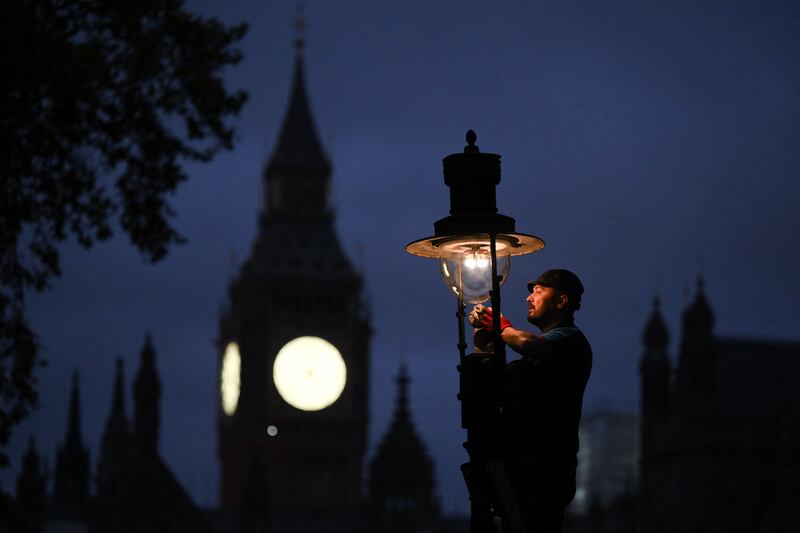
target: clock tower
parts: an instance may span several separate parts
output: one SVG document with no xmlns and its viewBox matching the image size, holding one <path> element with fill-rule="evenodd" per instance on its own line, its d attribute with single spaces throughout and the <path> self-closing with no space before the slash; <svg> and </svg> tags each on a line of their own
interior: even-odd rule
<svg viewBox="0 0 800 533">
<path fill-rule="evenodd" d="M 253 529 L 267 528 L 273 531 L 336 531 L 353 523 L 361 509 L 362 468 L 367 439 L 369 342 L 371 327 L 361 296 L 362 280 L 345 255 L 334 228 L 334 216 L 329 203 L 331 166 L 315 130 L 306 93 L 302 53 L 303 41 L 298 38 L 290 100 L 277 143 L 264 171 L 264 196 L 258 231 L 250 255 L 229 287 L 229 298 L 220 320 L 218 343 L 219 365 L 218 448 L 221 476 L 220 496 L 222 508 L 247 518 Z"/>
</svg>

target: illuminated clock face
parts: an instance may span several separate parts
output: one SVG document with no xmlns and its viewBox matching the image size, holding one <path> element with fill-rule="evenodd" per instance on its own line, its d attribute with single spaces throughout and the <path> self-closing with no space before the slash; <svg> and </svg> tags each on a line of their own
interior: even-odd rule
<svg viewBox="0 0 800 533">
<path fill-rule="evenodd" d="M 232 415 L 236 410 L 239 398 L 240 388 L 241 359 L 238 344 L 234 342 L 230 342 L 226 347 L 223 357 L 220 381 L 222 408 L 226 415 Z"/>
<path fill-rule="evenodd" d="M 341 354 L 333 344 L 319 337 L 303 336 L 288 342 L 277 354 L 273 368 L 273 379 L 280 396 L 290 405 L 303 411 L 318 411 L 331 405 L 340 397 L 346 382 L 346 366 Z"/>
</svg>

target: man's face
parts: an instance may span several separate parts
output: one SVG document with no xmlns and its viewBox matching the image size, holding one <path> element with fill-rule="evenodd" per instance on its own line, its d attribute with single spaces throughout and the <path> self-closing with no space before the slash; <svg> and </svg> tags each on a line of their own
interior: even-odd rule
<svg viewBox="0 0 800 533">
<path fill-rule="evenodd" d="M 539 285 L 535 285 L 531 294 L 527 297 L 528 309 L 528 314 L 527 319 L 529 323 L 541 327 L 546 326 L 553 318 L 558 313 L 559 307 L 558 303 L 560 298 L 559 291 L 553 288 Z"/>
</svg>

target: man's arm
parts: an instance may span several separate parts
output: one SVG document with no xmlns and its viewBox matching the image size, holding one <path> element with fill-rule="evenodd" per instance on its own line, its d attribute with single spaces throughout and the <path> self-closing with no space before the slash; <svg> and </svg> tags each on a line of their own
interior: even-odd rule
<svg viewBox="0 0 800 533">
<path fill-rule="evenodd" d="M 537 358 L 541 358 L 550 356 L 552 352 L 550 341 L 539 335 L 512 327 L 506 327 L 501 332 L 501 338 L 510 348 L 524 357 Z"/>
<path fill-rule="evenodd" d="M 524 357 L 535 358 L 545 358 L 551 355 L 552 351 L 549 340 L 543 336 L 514 328 L 511 324 L 505 317 L 501 317 L 501 339 L 516 352 L 520 354 Z M 468 318 L 471 325 L 476 328 L 491 331 L 493 327 L 493 320 L 491 309 L 479 304 L 477 304 L 470 313 Z"/>
</svg>

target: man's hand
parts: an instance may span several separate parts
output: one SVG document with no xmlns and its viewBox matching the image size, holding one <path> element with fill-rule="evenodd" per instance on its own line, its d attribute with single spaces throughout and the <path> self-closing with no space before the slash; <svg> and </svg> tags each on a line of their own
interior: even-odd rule
<svg viewBox="0 0 800 533">
<path fill-rule="evenodd" d="M 468 315 L 468 321 L 472 327 L 478 329 L 484 327 L 482 324 L 483 318 L 483 314 L 486 309 L 482 304 L 476 304 Z"/>
<path fill-rule="evenodd" d="M 488 331 L 493 331 L 494 325 L 492 312 L 492 308 L 477 304 L 470 313 L 468 318 L 471 325 L 477 329 L 484 329 Z M 506 318 L 501 315 L 500 322 L 500 331 L 512 326 L 511 322 Z"/>
</svg>

